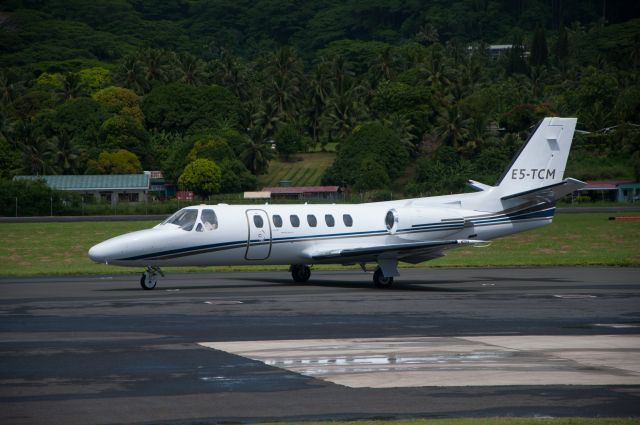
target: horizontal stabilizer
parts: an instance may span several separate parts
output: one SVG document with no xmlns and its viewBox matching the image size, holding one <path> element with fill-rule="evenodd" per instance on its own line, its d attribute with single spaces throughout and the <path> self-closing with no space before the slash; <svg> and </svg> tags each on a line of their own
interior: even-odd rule
<svg viewBox="0 0 640 425">
<path fill-rule="evenodd" d="M 441 240 L 439 241 L 415 242 L 396 244 L 384 244 L 376 246 L 357 247 L 317 252 L 313 252 L 308 254 L 311 259 L 318 262 L 341 260 L 361 262 L 377 261 L 380 257 L 401 259 L 407 257 L 439 251 L 457 246 L 473 244 L 485 244 L 487 241 L 475 240 Z"/>
<path fill-rule="evenodd" d="M 493 186 L 488 185 L 478 182 L 474 180 L 468 180 L 466 184 L 470 187 L 476 190 L 481 191 L 485 191 L 493 188 Z"/>
<path fill-rule="evenodd" d="M 519 199 L 533 201 L 538 201 L 553 202 L 587 185 L 586 183 L 572 178 L 568 178 L 560 182 L 538 188 L 517 193 L 502 197 L 501 199 L 504 200 Z"/>
</svg>

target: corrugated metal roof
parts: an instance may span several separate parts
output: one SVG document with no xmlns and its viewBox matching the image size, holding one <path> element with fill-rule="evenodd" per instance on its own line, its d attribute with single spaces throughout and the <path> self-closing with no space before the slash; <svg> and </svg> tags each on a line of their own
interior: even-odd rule
<svg viewBox="0 0 640 425">
<path fill-rule="evenodd" d="M 625 180 L 605 180 L 603 181 L 586 181 L 587 185 L 578 190 L 584 191 L 591 190 L 617 190 L 617 186 L 621 184 L 631 183 L 631 181 Z"/>
<path fill-rule="evenodd" d="M 16 176 L 15 179 L 30 180 L 44 179 L 51 188 L 62 190 L 131 190 L 135 189 L 140 190 L 148 190 L 149 186 L 149 176 L 144 174 L 124 174 L 120 175 L 55 175 L 33 176 Z"/>
<path fill-rule="evenodd" d="M 270 192 L 273 194 L 291 194 L 314 193 L 335 193 L 339 192 L 339 186 L 305 186 L 297 187 L 293 186 L 291 187 L 265 187 L 261 190 L 265 192 Z"/>
</svg>

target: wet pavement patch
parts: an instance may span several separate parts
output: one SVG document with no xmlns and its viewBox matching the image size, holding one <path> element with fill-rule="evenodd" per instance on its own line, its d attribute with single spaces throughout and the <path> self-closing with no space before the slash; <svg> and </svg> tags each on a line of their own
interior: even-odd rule
<svg viewBox="0 0 640 425">
<path fill-rule="evenodd" d="M 375 388 L 441 386 L 447 387 L 523 385 L 640 385 L 640 336 L 607 335 L 593 336 L 510 336 L 380 338 L 374 339 L 332 339 L 222 342 L 200 343 L 200 345 L 238 355 L 299 374 L 354 388 Z"/>
</svg>

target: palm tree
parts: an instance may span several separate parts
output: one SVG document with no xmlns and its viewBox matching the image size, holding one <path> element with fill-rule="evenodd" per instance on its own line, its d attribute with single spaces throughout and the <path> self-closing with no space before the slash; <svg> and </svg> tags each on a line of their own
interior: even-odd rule
<svg viewBox="0 0 640 425">
<path fill-rule="evenodd" d="M 579 112 L 580 122 L 588 129 L 592 131 L 596 131 L 612 125 L 614 122 L 614 116 L 613 111 L 603 106 L 602 102 L 596 101 L 593 105 L 589 105 L 583 110 Z"/>
<path fill-rule="evenodd" d="M 322 62 L 314 67 L 313 74 L 309 82 L 309 88 L 307 92 L 309 96 L 308 100 L 307 117 L 309 124 L 309 129 L 313 141 L 316 145 L 320 142 L 321 118 L 325 110 L 329 93 L 329 84 L 326 75 L 327 62 Z"/>
<path fill-rule="evenodd" d="M 199 85 L 203 83 L 206 78 L 205 66 L 202 61 L 191 54 L 183 52 L 183 53 L 178 54 L 177 58 L 179 74 L 180 74 L 179 81 L 180 81 L 189 85 Z"/>
<path fill-rule="evenodd" d="M 13 137 L 23 157 L 23 164 L 21 172 L 34 175 L 55 174 L 57 170 L 55 164 L 56 146 L 53 139 L 48 139 L 40 132 L 36 128 L 31 121 L 20 121 L 16 127 Z"/>
<path fill-rule="evenodd" d="M 260 132 L 266 137 L 271 137 L 275 133 L 277 125 L 281 122 L 281 115 L 275 104 L 273 102 L 267 101 L 258 104 L 257 111 L 251 116 L 251 128 L 260 129 Z"/>
<path fill-rule="evenodd" d="M 299 82 L 294 79 L 289 79 L 281 75 L 277 75 L 271 80 L 270 84 L 267 88 L 268 101 L 271 103 L 278 116 L 282 117 L 288 120 L 292 119 L 297 110 L 301 100 L 300 93 Z"/>
<path fill-rule="evenodd" d="M 327 107 L 325 111 L 324 120 L 328 125 L 331 131 L 333 136 L 340 138 L 346 137 L 355 127 L 366 112 L 366 107 L 360 99 L 360 94 L 362 91 L 362 86 L 355 86 L 340 94 L 336 94 L 328 100 Z"/>
<path fill-rule="evenodd" d="M 247 139 L 240 154 L 240 159 L 251 172 L 255 175 L 260 175 L 265 173 L 268 169 L 269 161 L 272 157 L 271 144 L 265 140 L 263 133 L 259 129 L 255 129 L 252 133 L 252 137 Z"/>
<path fill-rule="evenodd" d="M 487 133 L 488 121 L 488 116 L 483 116 L 481 117 L 476 117 L 476 119 L 471 120 L 469 131 L 469 135 L 466 143 L 461 149 L 465 156 L 470 157 L 482 144 L 484 140 Z"/>
<path fill-rule="evenodd" d="M 80 76 L 76 73 L 68 73 L 64 75 L 62 83 L 63 84 L 60 90 L 60 95 L 63 100 L 67 100 L 75 98 L 81 95 L 82 87 Z"/>
<path fill-rule="evenodd" d="M 388 46 L 378 55 L 375 62 L 370 69 L 374 75 L 376 80 L 390 80 L 394 73 L 394 67 L 397 61 L 396 57 L 393 53 L 391 46 Z"/>
<path fill-rule="evenodd" d="M 443 55 L 435 51 L 426 65 L 427 81 L 438 89 L 442 90 L 451 84 L 450 76 L 450 72 L 445 63 Z"/>
<path fill-rule="evenodd" d="M 65 174 L 77 174 L 81 166 L 84 151 L 78 147 L 76 143 L 69 138 L 67 134 L 63 133 L 51 141 L 56 144 L 55 155 L 55 160 L 58 168 Z"/>
<path fill-rule="evenodd" d="M 472 59 L 465 64 L 462 69 L 462 82 L 470 92 L 473 92 L 475 88 L 482 78 L 483 68 L 479 60 L 475 59 Z"/>
<path fill-rule="evenodd" d="M 458 107 L 455 105 L 447 109 L 438 117 L 435 130 L 440 142 L 458 149 L 464 144 L 468 137 L 471 123 L 471 119 L 467 118 L 463 118 L 459 111 Z"/>
<path fill-rule="evenodd" d="M 145 76 L 146 72 L 144 67 L 137 57 L 133 55 L 127 55 L 117 69 L 114 78 L 115 81 L 123 86 L 132 90 L 138 94 L 144 94 L 149 87 L 148 81 Z"/>
<path fill-rule="evenodd" d="M 248 79 L 247 70 L 243 68 L 235 57 L 222 48 L 220 58 L 212 62 L 209 66 L 210 71 L 215 82 L 230 89 L 240 100 L 244 101 L 249 100 L 251 88 Z"/>
<path fill-rule="evenodd" d="M 416 143 L 417 138 L 415 134 L 416 128 L 404 114 L 394 113 L 383 119 L 383 123 L 387 126 L 391 128 L 400 136 L 400 140 L 402 144 L 410 154 L 414 154 L 417 148 Z"/>
<path fill-rule="evenodd" d="M 415 36 L 417 42 L 428 46 L 429 45 L 439 42 L 439 36 L 437 28 L 431 24 L 428 23 L 421 26 Z"/>
<path fill-rule="evenodd" d="M 0 110 L 0 140 L 5 140 L 13 145 L 11 138 L 11 133 L 13 132 L 14 124 L 5 113 L 3 110 Z"/>
<path fill-rule="evenodd" d="M 341 56 L 335 56 L 332 61 L 329 68 L 329 84 L 327 92 L 326 108 L 325 108 L 322 120 L 330 131 L 330 137 L 344 137 L 349 134 L 366 112 L 366 107 L 363 101 L 364 96 L 367 90 L 364 86 L 358 84 L 353 78 L 353 73 L 349 68 L 349 63 Z"/>
<path fill-rule="evenodd" d="M 533 66 L 531 69 L 530 78 L 531 82 L 532 94 L 534 100 L 541 98 L 543 93 L 544 87 L 544 82 L 548 80 L 548 74 L 545 67 L 541 66 Z"/>
<path fill-rule="evenodd" d="M 4 70 L 0 70 L 0 104 L 4 105 L 11 104 L 17 96 L 17 84 L 14 82 L 13 77 L 8 71 Z"/>
<path fill-rule="evenodd" d="M 351 78 L 355 75 L 350 69 L 350 65 L 343 56 L 337 55 L 332 60 L 330 68 L 330 74 L 332 94 L 337 95 L 342 95 L 350 87 Z"/>
<path fill-rule="evenodd" d="M 149 82 L 155 81 L 164 82 L 169 81 L 169 75 L 165 52 L 161 50 L 148 48 L 141 51 L 140 54 L 140 61 L 145 71 L 145 79 Z"/>
<path fill-rule="evenodd" d="M 268 78 L 266 83 L 264 97 L 268 99 L 272 104 L 279 116 L 291 121 L 298 110 L 302 100 L 301 93 L 301 88 L 303 75 L 301 62 L 292 49 L 288 47 L 283 47 L 275 52 L 271 57 L 267 69 Z"/>
</svg>

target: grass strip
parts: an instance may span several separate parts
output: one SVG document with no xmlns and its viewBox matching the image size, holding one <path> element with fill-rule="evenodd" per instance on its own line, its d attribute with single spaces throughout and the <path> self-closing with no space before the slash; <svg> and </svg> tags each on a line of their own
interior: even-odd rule
<svg viewBox="0 0 640 425">
<path fill-rule="evenodd" d="M 482 248 L 468 247 L 449 250 L 445 257 L 417 265 L 401 264 L 401 267 L 515 267 L 538 266 L 640 266 L 640 221 L 608 221 L 610 214 L 594 213 L 580 214 L 558 214 L 550 226 L 492 241 L 490 247 Z M 87 251 L 94 244 L 120 234 L 151 227 L 158 222 L 140 221 L 134 222 L 15 223 L 0 223 L 0 276 L 106 274 L 138 272 L 141 268 L 126 268 L 96 264 L 87 257 Z M 288 266 L 235 266 L 231 267 L 181 268 L 167 268 L 167 271 L 287 270 Z M 340 269 L 341 266 L 315 266 L 316 269 Z"/>
<path fill-rule="evenodd" d="M 462 418 L 440 419 L 417 419 L 395 420 L 371 420 L 316 422 L 283 422 L 259 424 L 262 425 L 637 425 L 640 421 L 636 418 L 582 418 L 578 417 L 568 418 L 556 418 L 542 417 L 526 418 L 504 417 L 494 417 L 490 418 Z"/>
</svg>

